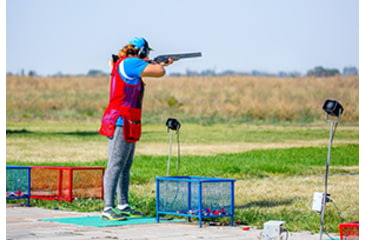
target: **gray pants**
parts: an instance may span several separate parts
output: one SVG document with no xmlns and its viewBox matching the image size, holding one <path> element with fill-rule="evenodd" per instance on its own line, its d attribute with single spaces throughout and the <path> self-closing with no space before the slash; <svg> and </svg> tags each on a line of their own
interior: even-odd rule
<svg viewBox="0 0 365 240">
<path fill-rule="evenodd" d="M 128 204 L 128 195 L 130 175 L 130 170 L 132 165 L 134 154 L 135 147 L 135 143 L 129 143 L 124 140 L 123 131 L 123 127 L 116 127 L 113 138 L 108 138 L 108 163 L 104 178 L 104 207 L 114 207 L 114 203 L 115 193 L 117 194 L 118 205 Z"/>
</svg>

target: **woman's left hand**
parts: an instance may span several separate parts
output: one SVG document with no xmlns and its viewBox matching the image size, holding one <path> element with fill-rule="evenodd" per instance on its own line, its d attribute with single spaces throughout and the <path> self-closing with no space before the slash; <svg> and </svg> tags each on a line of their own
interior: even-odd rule
<svg viewBox="0 0 365 240">
<path fill-rule="evenodd" d="M 170 65 L 175 61 L 171 58 L 168 58 L 168 61 L 166 62 L 161 62 L 160 65 L 165 67 L 166 66 Z"/>
</svg>

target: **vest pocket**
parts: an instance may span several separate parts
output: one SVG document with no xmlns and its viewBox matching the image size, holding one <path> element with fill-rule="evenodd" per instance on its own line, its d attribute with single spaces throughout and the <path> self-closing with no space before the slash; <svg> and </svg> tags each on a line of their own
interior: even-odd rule
<svg viewBox="0 0 365 240">
<path fill-rule="evenodd" d="M 124 118 L 124 137 L 126 142 L 136 143 L 140 138 L 141 136 L 141 121 L 132 121 L 128 119 Z"/>
</svg>

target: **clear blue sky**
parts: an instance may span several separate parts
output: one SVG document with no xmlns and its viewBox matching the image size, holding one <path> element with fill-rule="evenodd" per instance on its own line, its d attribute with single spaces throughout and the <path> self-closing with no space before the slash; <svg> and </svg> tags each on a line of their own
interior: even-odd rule
<svg viewBox="0 0 365 240">
<path fill-rule="evenodd" d="M 188 69 L 199 71 L 212 68 L 218 72 L 229 69 L 246 72 L 257 70 L 276 73 L 280 71 L 298 71 L 302 73 L 317 66 L 342 69 L 347 66 L 359 67 L 359 0 L 205 0 L 190 0 L 177 1 L 159 0 L 150 1 L 92 0 L 7 0 L 6 5 L 6 71 L 19 74 L 22 68 L 26 72 L 33 70 L 42 75 L 54 74 L 58 72 L 71 74 L 86 73 L 91 69 L 109 71 L 107 63 L 112 53 L 115 53 L 134 37 L 145 37 L 156 51 L 151 52 L 152 57 L 159 54 L 198 51 L 203 52 L 203 58 L 198 59 L 182 60 L 169 67 L 168 72 L 184 72 Z"/>
</svg>

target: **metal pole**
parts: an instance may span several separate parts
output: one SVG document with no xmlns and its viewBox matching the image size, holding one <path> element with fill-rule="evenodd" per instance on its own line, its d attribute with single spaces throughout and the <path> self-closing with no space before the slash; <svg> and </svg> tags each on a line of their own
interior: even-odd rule
<svg viewBox="0 0 365 240">
<path fill-rule="evenodd" d="M 180 163 L 180 146 L 179 133 L 179 129 L 177 129 L 176 131 L 177 137 L 178 151 L 178 155 L 177 170 L 177 175 L 179 175 Z"/>
<path fill-rule="evenodd" d="M 160 182 L 157 178 L 156 183 L 156 222 L 159 223 L 160 221 L 160 215 L 159 213 L 160 209 L 159 205 L 160 195 Z"/>
<path fill-rule="evenodd" d="M 327 156 L 326 165 L 325 182 L 324 191 L 322 199 L 321 210 L 320 229 L 320 240 L 322 240 L 323 233 L 323 229 L 325 213 L 326 201 L 327 197 L 328 181 L 329 172 L 330 162 L 331 152 L 333 137 L 333 132 L 335 120 L 331 120 L 330 134 L 329 141 Z"/>
<path fill-rule="evenodd" d="M 172 146 L 173 136 L 173 132 L 170 132 L 170 140 L 169 151 L 168 162 L 167 167 L 167 171 L 166 176 L 169 176 L 170 169 L 170 165 L 172 152 Z"/>
<path fill-rule="evenodd" d="M 235 200 L 234 199 L 234 181 L 232 181 L 230 182 L 231 186 L 231 214 L 230 212 L 231 218 L 231 226 L 234 226 L 234 213 L 235 209 L 234 204 Z"/>
<path fill-rule="evenodd" d="M 198 201 L 199 201 L 198 206 L 199 211 L 198 215 L 199 219 L 199 225 L 201 229 L 202 227 L 202 210 L 203 206 L 202 199 L 202 183 L 203 182 L 199 181 L 198 186 L 198 194 L 199 192 Z"/>
</svg>

